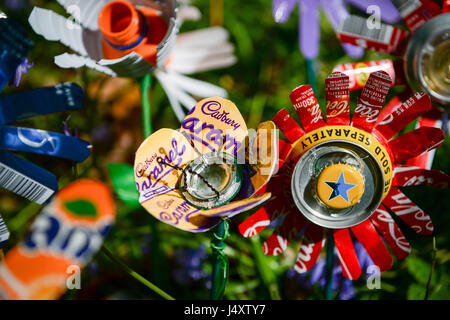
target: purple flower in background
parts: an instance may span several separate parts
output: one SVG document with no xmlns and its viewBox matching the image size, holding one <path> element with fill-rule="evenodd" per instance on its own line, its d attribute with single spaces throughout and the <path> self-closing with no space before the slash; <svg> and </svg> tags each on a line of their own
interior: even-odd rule
<svg viewBox="0 0 450 320">
<path fill-rule="evenodd" d="M 326 259 L 321 257 L 309 272 L 299 274 L 293 269 L 289 270 L 287 274 L 287 278 L 294 278 L 297 282 L 300 285 L 306 289 L 311 289 L 314 284 L 318 284 L 323 289 L 325 289 L 326 283 Z M 341 267 L 339 263 L 337 263 L 333 268 L 332 277 L 333 275 L 333 291 L 339 290 L 339 294 L 338 297 L 342 300 L 348 300 L 354 298 L 356 294 L 352 281 L 343 277 Z M 359 242 L 355 242 L 354 246 L 362 271 L 366 271 L 368 267 L 374 264 L 362 246 Z M 336 249 L 334 253 L 337 253 Z M 338 261 L 338 259 L 334 260 Z"/>
<path fill-rule="evenodd" d="M 69 123 L 71 116 L 69 115 L 63 122 L 64 130 L 64 134 L 67 136 L 73 136 L 78 138 L 79 137 L 78 128 L 75 128 L 74 130 L 74 134 L 72 134 L 69 124 Z"/>
<path fill-rule="evenodd" d="M 174 251 L 175 259 L 177 263 L 180 267 L 174 270 L 173 274 L 176 281 L 180 284 L 191 284 L 203 280 L 207 280 L 207 287 L 211 286 L 210 285 L 210 274 L 203 270 L 204 261 L 208 258 L 205 245 L 201 245 L 198 249 L 180 249 Z"/>
<path fill-rule="evenodd" d="M 9 9 L 13 11 L 17 11 L 23 9 L 27 3 L 29 1 L 25 0 L 5 0 L 5 6 Z"/>
<path fill-rule="evenodd" d="M 23 73 L 28 73 L 30 68 L 33 67 L 34 63 L 29 63 L 29 62 L 28 58 L 25 58 L 21 64 L 16 68 L 15 73 L 9 82 L 10 85 L 14 85 L 17 87 L 19 86 L 21 79 Z"/>
<path fill-rule="evenodd" d="M 371 5 L 377 5 L 380 9 L 381 18 L 387 22 L 393 23 L 399 20 L 400 16 L 397 10 L 393 5 L 390 0 L 298 0 L 273 0 L 273 4 L 272 11 L 275 21 L 279 23 L 285 23 L 288 19 L 295 8 L 298 4 L 300 10 L 299 19 L 299 43 L 302 54 L 308 59 L 314 59 L 319 53 L 320 32 L 319 13 L 319 6 L 321 6 L 334 29 L 336 29 L 340 22 L 346 19 L 350 14 L 345 4 L 345 1 L 365 11 Z M 356 58 L 361 57 L 364 52 L 362 48 L 347 44 L 343 44 L 343 47 L 349 56 Z"/>
</svg>

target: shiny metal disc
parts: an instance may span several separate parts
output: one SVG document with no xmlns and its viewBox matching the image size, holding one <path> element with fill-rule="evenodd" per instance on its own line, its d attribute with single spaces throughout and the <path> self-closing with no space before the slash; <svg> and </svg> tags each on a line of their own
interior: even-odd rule
<svg viewBox="0 0 450 320">
<path fill-rule="evenodd" d="M 291 188 L 294 201 L 299 210 L 307 219 L 316 224 L 327 228 L 336 229 L 354 226 L 369 218 L 381 203 L 383 195 L 384 178 L 380 167 L 376 160 L 362 147 L 347 141 L 334 141 L 316 146 L 305 153 L 297 163 L 294 169 L 291 181 Z"/>
<path fill-rule="evenodd" d="M 183 172 L 180 178 L 179 185 L 181 193 L 186 200 L 193 205 L 199 208 L 210 209 L 225 204 L 234 198 L 241 188 L 242 182 L 241 170 L 233 156 L 227 153 L 207 153 L 193 160 Z"/>
</svg>

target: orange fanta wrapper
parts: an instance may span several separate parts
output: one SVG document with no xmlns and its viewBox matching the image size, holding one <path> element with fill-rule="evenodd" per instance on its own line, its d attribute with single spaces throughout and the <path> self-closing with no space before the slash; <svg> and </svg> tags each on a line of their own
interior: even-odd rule
<svg viewBox="0 0 450 320">
<path fill-rule="evenodd" d="M 56 194 L 50 204 L 45 207 L 33 223 L 30 231 L 24 240 L 11 250 L 0 265 L 0 296 L 5 299 L 28 299 L 32 300 L 51 299 L 56 299 L 62 295 L 70 284 L 71 276 L 85 266 L 102 245 L 104 238 L 111 228 L 115 217 L 115 210 L 112 195 L 105 184 L 91 180 L 79 180 L 66 187 Z"/>
</svg>

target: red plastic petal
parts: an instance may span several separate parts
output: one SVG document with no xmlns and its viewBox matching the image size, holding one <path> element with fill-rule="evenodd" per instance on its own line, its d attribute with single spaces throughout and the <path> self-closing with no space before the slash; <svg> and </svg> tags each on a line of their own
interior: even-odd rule
<svg viewBox="0 0 450 320">
<path fill-rule="evenodd" d="M 303 241 L 299 251 L 295 265 L 295 270 L 299 273 L 304 273 L 310 270 L 316 262 L 325 243 L 326 239 L 326 235 L 327 231 L 323 229 L 323 228 L 313 224 L 309 224 L 305 232 L 303 237 Z"/>
<path fill-rule="evenodd" d="M 441 129 L 428 127 L 423 127 L 404 134 L 392 140 L 388 144 L 390 149 L 394 157 L 393 162 L 396 164 L 400 163 L 429 151 L 441 145 L 444 140 L 444 133 Z"/>
<path fill-rule="evenodd" d="M 284 161 L 285 160 L 286 160 L 292 148 L 292 145 L 289 143 L 283 140 L 279 140 L 278 142 L 279 150 L 279 159 Z M 280 167 L 281 169 L 281 166 Z"/>
<path fill-rule="evenodd" d="M 327 125 L 350 125 L 349 97 L 349 76 L 346 75 L 340 72 L 333 72 L 325 81 L 326 104 L 327 108 Z"/>
<path fill-rule="evenodd" d="M 390 139 L 408 124 L 418 117 L 421 114 L 431 108 L 431 101 L 428 95 L 423 93 L 417 93 L 406 101 L 398 105 L 391 104 L 384 109 L 377 122 L 375 129 L 376 130 L 383 134 L 386 139 Z"/>
<path fill-rule="evenodd" d="M 369 220 L 365 220 L 365 221 L 355 226 L 351 227 L 352 232 L 364 248 L 376 266 L 377 265 L 379 267 L 381 272 L 388 270 L 391 268 L 393 261 L 392 257 L 387 249 L 384 244 L 380 236 L 377 232 L 375 228 Z"/>
<path fill-rule="evenodd" d="M 290 142 L 293 143 L 302 137 L 305 133 L 298 123 L 290 116 L 286 109 L 281 109 L 275 116 L 273 119 L 274 122 L 277 126 L 283 133 Z"/>
<path fill-rule="evenodd" d="M 411 247 L 409 243 L 403 234 L 398 226 L 383 205 L 381 205 L 369 219 L 378 230 L 381 234 L 393 252 L 397 259 L 401 260 L 407 257 L 411 251 Z"/>
<path fill-rule="evenodd" d="M 427 185 L 438 188 L 448 188 L 450 185 L 450 176 L 441 171 L 435 170 L 428 170 L 417 167 L 405 166 L 397 166 L 394 170 L 394 174 L 393 185 L 402 187 L 407 186 Z"/>
<path fill-rule="evenodd" d="M 449 13 L 450 11 L 450 0 L 444 0 L 443 6 L 442 9 L 442 13 Z"/>
<path fill-rule="evenodd" d="M 355 280 L 359 278 L 362 272 L 353 244 L 353 242 L 349 231 L 346 227 L 345 229 L 341 229 L 333 231 L 334 240 L 342 270 L 342 273 L 344 277 L 351 280 Z"/>
<path fill-rule="evenodd" d="M 352 122 L 354 126 L 370 132 L 375 124 L 380 113 L 390 87 L 391 79 L 387 73 L 383 71 L 378 71 L 371 74 L 363 90 L 352 118 Z"/>
<path fill-rule="evenodd" d="M 428 235 L 432 234 L 434 228 L 430 216 L 421 209 L 415 204 L 398 189 L 396 187 L 392 187 L 389 193 L 383 201 L 383 204 L 392 211 L 398 216 L 419 235 Z"/>
<path fill-rule="evenodd" d="M 245 237 L 249 237 L 253 236 L 257 234 L 269 225 L 271 221 L 269 215 L 264 207 L 256 212 L 248 218 L 238 226 L 241 235 Z"/>
<path fill-rule="evenodd" d="M 442 124 L 443 110 L 437 106 L 433 105 L 430 111 L 423 114 L 419 119 L 416 124 L 416 129 L 422 127 L 428 127 L 441 128 Z M 435 149 L 429 152 L 408 160 L 407 164 L 411 166 L 415 166 L 427 169 L 431 169 L 434 157 Z"/>
<path fill-rule="evenodd" d="M 325 121 L 323 119 L 321 109 L 319 104 L 310 85 L 301 85 L 292 91 L 290 98 L 293 105 L 297 112 L 297 113 L 306 132 L 312 131 L 326 125 Z"/>
</svg>

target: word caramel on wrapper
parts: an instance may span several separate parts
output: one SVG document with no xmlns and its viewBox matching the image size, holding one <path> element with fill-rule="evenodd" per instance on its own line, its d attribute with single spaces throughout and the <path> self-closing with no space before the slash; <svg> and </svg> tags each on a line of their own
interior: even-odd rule
<svg viewBox="0 0 450 320">
<path fill-rule="evenodd" d="M 148 212 L 161 221 L 186 231 L 195 232 L 207 231 L 220 222 L 220 217 L 230 217 L 266 202 L 270 197 L 270 193 L 255 195 L 267 182 L 276 170 L 278 156 L 274 123 L 270 122 L 261 124 L 252 140 L 246 143 L 248 131 L 245 123 L 237 108 L 231 101 L 218 97 L 211 97 L 198 102 L 182 122 L 180 131 L 168 129 L 160 129 L 145 140 L 136 152 L 134 170 L 137 189 L 140 195 L 139 201 Z"/>
<path fill-rule="evenodd" d="M 79 180 L 69 185 L 57 193 L 50 203 L 46 206 L 33 223 L 29 232 L 24 240 L 8 252 L 4 260 L 0 265 L 0 297 L 7 299 L 56 299 L 62 295 L 66 289 L 69 267 L 73 266 L 84 267 L 101 246 L 105 237 L 110 230 L 114 221 L 115 215 L 114 201 L 106 185 L 93 180 Z"/>
</svg>

